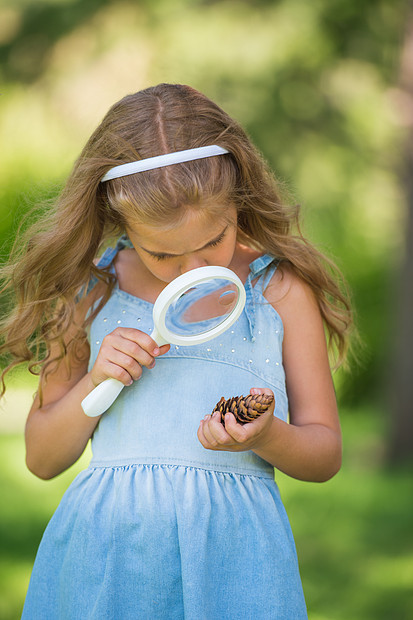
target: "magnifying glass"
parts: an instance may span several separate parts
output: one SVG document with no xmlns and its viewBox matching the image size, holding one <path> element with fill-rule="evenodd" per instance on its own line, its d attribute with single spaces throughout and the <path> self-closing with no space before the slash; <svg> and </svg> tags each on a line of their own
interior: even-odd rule
<svg viewBox="0 0 413 620">
<path fill-rule="evenodd" d="M 201 344 L 212 339 L 226 331 L 239 317 L 244 307 L 246 296 L 245 289 L 239 277 L 228 268 L 217 266 L 207 266 L 194 269 L 179 276 L 165 287 L 156 300 L 153 309 L 154 328 L 151 334 L 152 339 L 160 346 L 164 344 L 174 344 L 184 346 Z M 108 409 L 125 385 L 112 377 L 100 383 L 80 404 L 87 416 L 94 417 L 100 415 Z"/>
</svg>

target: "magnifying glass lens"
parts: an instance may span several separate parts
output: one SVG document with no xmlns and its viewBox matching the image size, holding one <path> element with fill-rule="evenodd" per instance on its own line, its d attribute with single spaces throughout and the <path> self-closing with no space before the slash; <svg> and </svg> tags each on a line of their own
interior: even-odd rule
<svg viewBox="0 0 413 620">
<path fill-rule="evenodd" d="M 170 304 L 165 317 L 165 325 L 172 332 L 181 336 L 202 334 L 214 328 L 225 320 L 237 304 L 239 293 L 237 286 L 231 281 L 223 279 L 209 279 L 209 280 L 191 287 L 181 294 Z"/>
</svg>

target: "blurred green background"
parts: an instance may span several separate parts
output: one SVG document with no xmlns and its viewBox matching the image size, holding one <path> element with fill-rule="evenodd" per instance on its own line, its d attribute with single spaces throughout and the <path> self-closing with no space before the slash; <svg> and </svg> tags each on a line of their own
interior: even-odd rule
<svg viewBox="0 0 413 620">
<path fill-rule="evenodd" d="M 409 206 L 405 177 L 408 127 L 412 115 L 403 87 L 403 59 L 411 8 L 407 0 L 287 0 L 281 1 L 123 0 L 0 0 L 0 141 L 0 243 L 2 260 L 6 259 L 22 217 L 36 202 L 56 195 L 86 139 L 112 103 L 128 93 L 159 82 L 185 82 L 204 92 L 241 122 L 303 210 L 303 231 L 339 264 L 351 285 L 363 344 L 359 364 L 351 363 L 351 373 L 338 372 L 335 378 L 342 416 L 345 450 L 342 472 L 324 485 L 302 483 L 277 475 L 296 538 L 310 620 L 406 619 L 413 617 L 413 484 L 408 453 L 396 463 L 392 441 L 398 420 L 391 410 L 398 351 L 394 339 L 406 251 L 406 234 Z M 0 620 L 19 618 L 36 549 L 45 526 L 70 480 L 87 463 L 88 453 L 67 473 L 48 483 L 36 479 L 24 469 L 23 423 L 36 385 L 27 372 L 14 372 L 0 410 Z"/>
</svg>

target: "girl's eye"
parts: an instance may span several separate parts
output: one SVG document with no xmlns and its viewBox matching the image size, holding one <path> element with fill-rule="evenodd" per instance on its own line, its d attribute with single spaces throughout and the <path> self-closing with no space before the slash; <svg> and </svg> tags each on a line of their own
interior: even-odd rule
<svg viewBox="0 0 413 620">
<path fill-rule="evenodd" d="M 222 242 L 223 238 L 223 236 L 218 239 L 214 241 L 209 244 L 208 243 L 208 247 L 213 247 L 217 245 Z"/>
<path fill-rule="evenodd" d="M 226 228 L 221 235 L 215 240 L 210 242 L 207 247 L 212 247 L 216 246 L 222 242 L 225 236 L 226 230 Z"/>
</svg>

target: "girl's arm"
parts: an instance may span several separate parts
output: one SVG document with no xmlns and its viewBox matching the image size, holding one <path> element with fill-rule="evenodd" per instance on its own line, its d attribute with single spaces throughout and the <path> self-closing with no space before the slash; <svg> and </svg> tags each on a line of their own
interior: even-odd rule
<svg viewBox="0 0 413 620">
<path fill-rule="evenodd" d="M 273 416 L 274 406 L 252 423 L 243 426 L 237 424 L 233 415 L 228 413 L 224 428 L 217 418 L 208 416 L 201 423 L 198 435 L 202 444 L 208 449 L 237 451 L 250 449 L 281 471 L 297 479 L 312 481 L 325 481 L 337 473 L 341 465 L 341 432 L 334 389 L 330 370 L 323 324 L 317 303 L 309 287 L 291 273 L 285 271 L 281 281 L 279 274 L 268 288 L 266 295 L 271 301 L 277 290 L 277 300 L 271 302 L 282 318 L 284 327 L 283 356 L 289 402 L 290 425 Z M 256 388 L 257 392 L 270 392 L 270 390 Z"/>
<path fill-rule="evenodd" d="M 89 418 L 83 413 L 80 404 L 83 399 L 94 387 L 90 375 L 87 371 L 87 362 L 73 368 L 69 379 L 64 360 L 58 369 L 48 375 L 47 382 L 40 380 L 43 394 L 42 406 L 37 393 L 28 416 L 25 429 L 26 457 L 26 465 L 32 473 L 43 479 L 50 479 L 67 469 L 81 456 L 100 418 Z"/>
<path fill-rule="evenodd" d="M 68 354 L 54 370 L 49 373 L 46 380 L 41 379 L 43 397 L 42 404 L 37 394 L 27 418 L 25 433 L 26 451 L 26 462 L 30 471 L 42 479 L 50 479 L 67 469 L 81 456 L 101 416 L 92 418 L 85 415 L 80 403 L 92 389 L 107 377 L 114 377 L 127 385 L 141 376 L 142 364 L 152 369 L 156 355 L 164 353 L 170 347 L 164 346 L 156 353 L 157 345 L 149 336 L 138 330 L 118 327 L 114 332 L 105 337 L 93 368 L 88 373 L 89 347 L 86 339 L 79 345 L 76 356 Z M 92 300 L 78 305 L 75 319 L 76 323 L 81 325 Z M 66 336 L 66 343 L 77 334 L 75 326 Z M 59 353 L 58 345 L 52 345 L 51 358 Z"/>
</svg>

